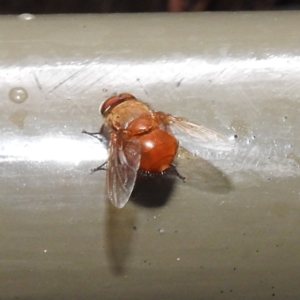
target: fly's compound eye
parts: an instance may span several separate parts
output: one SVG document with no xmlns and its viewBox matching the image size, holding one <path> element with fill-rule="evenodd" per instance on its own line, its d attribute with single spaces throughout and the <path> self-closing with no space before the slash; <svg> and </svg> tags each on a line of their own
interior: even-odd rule
<svg viewBox="0 0 300 300">
<path fill-rule="evenodd" d="M 105 115 L 110 112 L 112 108 L 113 108 L 119 104 L 127 100 L 135 100 L 136 98 L 132 95 L 128 93 L 122 93 L 122 94 L 115 96 L 113 96 L 109 98 L 103 102 L 99 109 L 101 114 L 104 116 Z"/>
<path fill-rule="evenodd" d="M 125 100 L 136 100 L 136 98 L 131 94 L 127 93 L 123 93 L 119 95 L 119 97 Z"/>
</svg>

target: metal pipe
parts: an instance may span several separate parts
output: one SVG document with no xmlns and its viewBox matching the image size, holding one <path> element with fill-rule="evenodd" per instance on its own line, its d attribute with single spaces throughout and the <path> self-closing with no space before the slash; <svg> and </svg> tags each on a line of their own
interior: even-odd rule
<svg viewBox="0 0 300 300">
<path fill-rule="evenodd" d="M 65 299 L 99 298 L 104 299 L 152 299 L 157 297 L 175 299 L 193 298 L 198 299 L 266 299 L 269 295 L 295 299 L 299 294 L 298 274 L 300 266 L 299 235 L 299 137 L 300 84 L 299 12 L 262 12 L 256 13 L 208 13 L 105 15 L 1 16 L 0 21 L 0 135 L 0 162 L 1 168 L 0 193 L 1 247 L 0 298 Z M 105 171 L 89 175 L 89 168 L 99 165 L 106 160 L 106 146 L 80 133 L 82 129 L 94 131 L 99 129 L 102 121 L 98 109 L 102 101 L 113 94 L 130 92 L 156 109 L 181 116 L 219 132 L 235 142 L 234 151 L 211 151 L 196 149 L 202 159 L 181 159 L 179 169 L 187 178 L 186 184 L 176 179 L 155 179 L 139 183 L 132 201 L 122 211 L 109 206 L 105 193 Z"/>
</svg>

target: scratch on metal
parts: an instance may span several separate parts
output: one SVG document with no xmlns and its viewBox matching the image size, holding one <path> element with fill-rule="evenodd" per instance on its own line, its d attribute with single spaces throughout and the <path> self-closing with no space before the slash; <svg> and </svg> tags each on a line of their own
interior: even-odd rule
<svg viewBox="0 0 300 300">
<path fill-rule="evenodd" d="M 79 93 L 79 95 L 83 93 L 89 89 L 95 84 L 108 75 L 120 66 L 115 66 L 114 68 L 107 72 L 102 76 L 98 78 L 93 82 L 90 84 L 83 90 Z"/>
<path fill-rule="evenodd" d="M 261 113 L 255 106 L 252 101 L 252 100 L 247 97 L 245 97 L 245 101 L 246 100 L 250 107 L 252 107 L 254 111 L 256 111 L 257 114 L 261 115 Z"/>
<path fill-rule="evenodd" d="M 34 77 L 39 90 L 41 91 L 42 89 L 42 87 L 35 73 L 33 71 L 32 73 Z"/>
<path fill-rule="evenodd" d="M 48 94 L 52 92 L 58 88 L 66 82 L 71 79 L 75 77 L 78 73 L 82 71 L 82 69 L 81 69 L 77 71 L 71 75 L 61 82 L 48 92 Z"/>
<path fill-rule="evenodd" d="M 257 146 L 256 146 L 250 150 L 246 156 L 242 163 L 244 165 L 249 157 L 252 156 L 253 156 L 254 152 L 256 152 L 257 148 Z"/>
</svg>

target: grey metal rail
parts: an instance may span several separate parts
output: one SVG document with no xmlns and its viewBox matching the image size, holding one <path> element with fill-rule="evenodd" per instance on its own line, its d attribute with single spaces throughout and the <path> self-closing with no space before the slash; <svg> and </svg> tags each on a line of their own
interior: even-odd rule
<svg viewBox="0 0 300 300">
<path fill-rule="evenodd" d="M 0 21 L 0 164 L 1 171 L 0 190 L 0 299 L 7 299 L 201 299 L 266 299 L 273 296 L 282 299 L 296 299 L 300 293 L 299 283 L 300 255 L 299 247 L 300 193 L 299 113 L 300 105 L 300 15 L 297 11 L 261 13 L 212 13 L 58 16 L 1 16 Z M 199 150 L 202 160 L 182 159 L 179 163 L 179 171 L 188 177 L 186 184 L 176 179 L 154 179 L 139 183 L 132 201 L 122 210 L 111 208 L 105 197 L 105 172 L 89 175 L 89 168 L 106 161 L 105 145 L 81 133 L 82 129 L 97 131 L 102 122 L 97 109 L 105 98 L 120 92 L 130 92 L 156 109 L 185 117 L 219 132 L 236 142 L 234 152 Z"/>
</svg>

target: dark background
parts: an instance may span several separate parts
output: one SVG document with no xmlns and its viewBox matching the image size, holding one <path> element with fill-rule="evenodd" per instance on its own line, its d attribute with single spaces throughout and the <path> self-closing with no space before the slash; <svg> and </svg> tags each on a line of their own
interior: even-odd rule
<svg viewBox="0 0 300 300">
<path fill-rule="evenodd" d="M 250 10 L 275 10 L 300 9 L 300 0 L 142 0 L 63 0 L 65 1 L 57 0 L 0 0 L 0 14 L 17 14 L 26 13 L 41 14 L 64 13 L 103 13 L 126 12 L 161 12 L 200 11 L 227 11 Z"/>
</svg>

